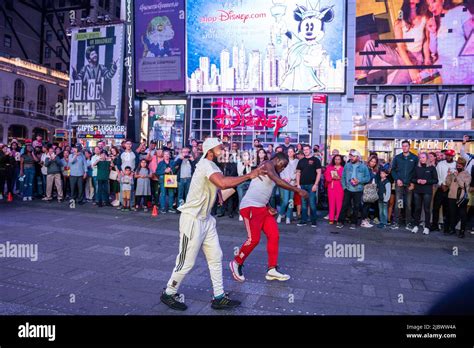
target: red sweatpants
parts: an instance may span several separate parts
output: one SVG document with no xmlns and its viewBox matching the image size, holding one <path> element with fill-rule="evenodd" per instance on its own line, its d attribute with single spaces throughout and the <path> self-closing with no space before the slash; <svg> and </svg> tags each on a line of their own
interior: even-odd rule
<svg viewBox="0 0 474 348">
<path fill-rule="evenodd" d="M 267 238 L 268 268 L 275 268 L 278 264 L 279 231 L 275 218 L 268 211 L 268 207 L 248 207 L 240 210 L 240 214 L 242 215 L 248 235 L 248 239 L 242 246 L 238 254 L 235 258 L 236 262 L 241 265 L 259 243 L 260 241 L 261 233 L 262 229 Z"/>
</svg>

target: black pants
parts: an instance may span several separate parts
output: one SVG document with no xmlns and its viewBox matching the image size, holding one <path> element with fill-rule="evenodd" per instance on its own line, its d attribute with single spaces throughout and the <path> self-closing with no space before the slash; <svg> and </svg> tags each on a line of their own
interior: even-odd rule
<svg viewBox="0 0 474 348">
<path fill-rule="evenodd" d="M 344 190 L 344 196 L 342 208 L 339 217 L 339 223 L 344 223 L 347 211 L 352 206 L 351 223 L 357 225 L 361 206 L 361 201 L 363 192 L 352 192 L 348 190 Z"/>
<path fill-rule="evenodd" d="M 149 196 L 137 196 L 136 195 L 135 200 L 136 207 L 139 207 L 141 203 L 145 208 L 148 207 L 148 202 L 149 202 L 151 197 Z M 143 200 L 143 204 L 142 202 Z"/>
<path fill-rule="evenodd" d="M 370 209 L 371 207 L 374 211 L 374 218 L 379 218 L 378 204 L 378 200 L 377 202 L 371 203 L 364 202 L 362 208 L 362 218 L 363 220 L 368 218 L 369 217 Z"/>
<path fill-rule="evenodd" d="M 70 176 L 69 181 L 70 179 L 71 197 L 71 198 L 77 201 L 81 201 L 83 198 L 83 189 L 84 187 L 83 182 L 84 180 L 82 176 Z"/>
<path fill-rule="evenodd" d="M 450 213 L 449 215 L 448 200 L 448 191 L 444 192 L 440 187 L 436 190 L 434 198 L 433 207 L 432 228 L 439 228 L 439 212 L 441 207 L 443 207 L 444 230 L 445 232 L 449 231 L 450 224 L 449 219 Z"/>
<path fill-rule="evenodd" d="M 414 193 L 415 209 L 415 226 L 419 226 L 420 224 L 422 207 L 424 211 L 424 226 L 429 228 L 430 224 L 431 214 L 430 207 L 431 205 L 432 193 Z"/>
<path fill-rule="evenodd" d="M 458 222 L 461 221 L 461 231 L 466 231 L 467 217 L 467 201 L 466 201 L 460 206 L 459 207 L 456 203 L 457 199 L 449 199 L 448 201 L 449 211 L 450 231 L 455 232 L 455 228 Z"/>
<path fill-rule="evenodd" d="M 14 174 L 13 170 L 6 169 L 4 170 L 0 170 L 0 194 L 4 194 L 13 193 Z M 5 191 L 4 192 L 5 182 L 7 185 L 7 190 Z"/>
</svg>

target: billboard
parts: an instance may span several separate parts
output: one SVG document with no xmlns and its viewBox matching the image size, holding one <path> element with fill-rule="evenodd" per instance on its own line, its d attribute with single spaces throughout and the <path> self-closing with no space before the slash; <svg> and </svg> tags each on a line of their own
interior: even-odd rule
<svg viewBox="0 0 474 348">
<path fill-rule="evenodd" d="M 119 24 L 81 29 L 72 29 L 71 48 L 69 92 L 68 97 L 68 119 L 71 124 L 119 124 L 121 116 L 122 87 L 124 52 L 124 34 L 123 25 Z"/>
<path fill-rule="evenodd" d="M 305 1 L 293 0 L 237 0 L 222 2 L 204 0 L 187 1 L 187 89 L 188 93 L 277 92 L 308 92 L 313 91 L 344 92 L 345 58 L 345 0 L 309 0 Z"/>
<path fill-rule="evenodd" d="M 135 30 L 136 86 L 137 92 L 183 92 L 185 88 L 185 54 L 185 23 L 184 0 L 157 1 L 153 0 L 135 0 Z"/>
<path fill-rule="evenodd" d="M 449 85 L 474 85 L 474 50 L 473 19 L 474 7 L 467 8 L 462 0 L 445 1 L 431 0 L 387 0 L 383 1 L 371 0 L 357 0 L 356 13 L 356 80 L 358 85 L 410 85 L 414 84 Z"/>
</svg>

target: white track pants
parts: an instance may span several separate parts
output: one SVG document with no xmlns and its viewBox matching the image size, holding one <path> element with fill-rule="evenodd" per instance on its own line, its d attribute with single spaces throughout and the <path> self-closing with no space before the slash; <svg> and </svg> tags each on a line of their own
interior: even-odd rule
<svg viewBox="0 0 474 348">
<path fill-rule="evenodd" d="M 167 286 L 166 294 L 176 294 L 185 276 L 193 267 L 201 246 L 206 258 L 210 272 L 213 288 L 214 296 L 218 296 L 224 293 L 223 285 L 222 264 L 222 259 L 223 255 L 217 234 L 215 217 L 210 216 L 204 220 L 200 220 L 188 214 L 182 213 L 179 220 L 180 240 L 179 253 L 176 260 L 176 265 Z"/>
</svg>

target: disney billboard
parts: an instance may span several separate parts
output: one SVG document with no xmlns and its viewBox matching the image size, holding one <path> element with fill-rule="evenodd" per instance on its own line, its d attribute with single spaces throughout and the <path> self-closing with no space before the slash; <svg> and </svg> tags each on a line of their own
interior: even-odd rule
<svg viewBox="0 0 474 348">
<path fill-rule="evenodd" d="M 275 92 L 308 92 L 312 91 L 333 92 L 344 92 L 345 56 L 345 1 L 337 0 L 262 0 L 258 1 L 244 0 L 220 2 L 213 2 L 205 0 L 187 1 L 187 89 L 188 93 Z"/>
</svg>

